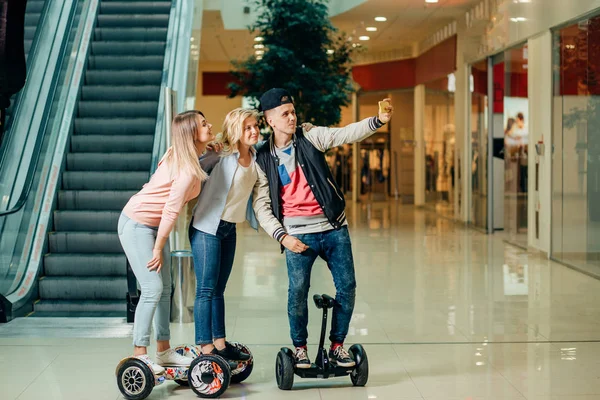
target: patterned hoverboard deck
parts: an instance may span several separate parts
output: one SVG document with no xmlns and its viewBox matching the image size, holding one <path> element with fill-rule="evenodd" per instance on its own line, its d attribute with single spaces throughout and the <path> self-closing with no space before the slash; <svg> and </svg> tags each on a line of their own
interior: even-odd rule
<svg viewBox="0 0 600 400">
<path fill-rule="evenodd" d="M 242 344 L 235 342 L 231 342 L 232 345 L 246 352 L 251 355 L 250 360 L 243 362 L 238 363 L 238 367 L 234 370 L 230 371 L 232 376 L 238 375 L 245 371 L 253 362 L 253 358 L 248 348 Z M 193 358 L 195 358 L 202 354 L 199 346 L 193 345 L 182 345 L 173 349 L 181 355 Z M 171 373 L 167 373 L 167 379 L 187 380 L 187 376 L 188 372 L 185 370 L 185 377 L 170 377 Z M 172 373 L 176 374 L 178 372 L 174 370 Z"/>
</svg>

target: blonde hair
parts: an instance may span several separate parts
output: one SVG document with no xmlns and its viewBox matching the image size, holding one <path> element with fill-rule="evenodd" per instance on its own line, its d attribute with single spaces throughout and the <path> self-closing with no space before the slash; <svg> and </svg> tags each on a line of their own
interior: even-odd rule
<svg viewBox="0 0 600 400">
<path fill-rule="evenodd" d="M 171 146 L 167 151 L 162 159 L 169 165 L 172 177 L 181 171 L 185 171 L 201 181 L 207 180 L 207 174 L 200 166 L 199 159 L 194 143 L 196 134 L 200 128 L 201 124 L 200 116 L 204 117 L 204 113 L 194 110 L 181 113 L 174 117 L 171 127 Z"/>
<path fill-rule="evenodd" d="M 252 109 L 236 108 L 228 113 L 225 118 L 222 128 L 222 132 L 217 135 L 217 141 L 223 144 L 222 156 L 226 156 L 231 155 L 234 151 L 238 149 L 238 144 L 242 137 L 244 129 L 244 123 L 246 119 L 253 117 L 258 121 L 259 119 L 259 115 L 258 111 Z"/>
</svg>

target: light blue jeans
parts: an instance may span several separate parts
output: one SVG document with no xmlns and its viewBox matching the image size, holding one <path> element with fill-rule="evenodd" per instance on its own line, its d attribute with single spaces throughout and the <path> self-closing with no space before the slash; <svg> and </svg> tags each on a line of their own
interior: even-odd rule
<svg viewBox="0 0 600 400">
<path fill-rule="evenodd" d="M 156 340 L 170 340 L 170 300 L 172 288 L 170 258 L 170 251 L 168 241 L 163 250 L 163 263 L 160 273 L 148 270 L 147 264 L 152 258 L 152 251 L 156 240 L 157 228 L 147 226 L 136 222 L 122 213 L 118 222 L 118 235 L 124 251 L 141 288 L 141 295 L 136 309 L 133 333 L 133 346 L 149 347 L 150 343 L 151 324 L 153 319 Z"/>
</svg>

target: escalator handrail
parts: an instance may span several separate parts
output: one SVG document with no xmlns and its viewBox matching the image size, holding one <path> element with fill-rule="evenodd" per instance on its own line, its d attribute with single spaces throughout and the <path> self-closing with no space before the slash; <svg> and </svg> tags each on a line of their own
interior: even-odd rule
<svg viewBox="0 0 600 400">
<path fill-rule="evenodd" d="M 57 67 L 54 72 L 52 80 L 52 84 L 46 92 L 39 91 L 36 103 L 43 102 L 43 116 L 38 127 L 29 126 L 29 135 L 33 132 L 36 136 L 32 156 L 28 166 L 24 184 L 16 204 L 8 210 L 0 211 L 0 218 L 20 211 L 26 203 L 32 188 L 36 169 L 41 153 L 45 129 L 47 125 L 50 111 L 50 106 L 53 102 L 55 90 L 57 84 L 60 68 Z M 48 10 L 51 6 L 52 1 L 47 0 L 44 5 L 37 27 L 42 29 L 36 29 L 33 42 L 29 54 L 33 55 L 33 59 L 29 57 L 31 61 L 28 68 L 28 72 L 38 62 L 47 62 L 50 55 L 45 52 L 38 51 L 39 39 L 48 18 Z M 5 137 L 6 139 L 0 149 L 0 168 L 2 167 L 7 156 L 7 149 L 14 133 L 12 128 Z M 25 84 L 18 97 L 19 100 L 25 96 L 26 91 L 35 90 L 39 85 L 32 86 L 36 81 L 36 77 L 32 77 L 31 79 L 27 79 Z M 15 111 L 12 116 L 10 126 L 14 126 L 20 115 L 22 107 L 22 103 L 18 100 L 15 105 Z M 61 65 L 64 58 L 65 49 L 67 45 L 66 40 L 62 41 L 56 65 Z M 70 9 L 66 12 L 73 16 L 77 2 L 73 2 Z M 61 15 L 66 11 L 63 7 Z M 73 23 L 72 17 L 69 26 Z M 45 99 L 40 97 L 45 96 Z"/>
</svg>

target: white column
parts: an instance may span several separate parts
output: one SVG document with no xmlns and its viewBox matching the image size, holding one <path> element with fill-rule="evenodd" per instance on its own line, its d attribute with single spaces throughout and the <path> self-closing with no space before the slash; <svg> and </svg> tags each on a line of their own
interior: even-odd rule
<svg viewBox="0 0 600 400">
<path fill-rule="evenodd" d="M 421 84 L 415 87 L 414 96 L 414 117 L 415 141 L 416 145 L 415 149 L 414 182 L 414 202 L 416 206 L 423 206 L 425 203 L 425 151 L 424 128 L 425 104 L 425 86 Z"/>
<path fill-rule="evenodd" d="M 528 67 L 529 72 L 528 77 L 529 114 L 528 129 L 529 135 L 528 160 L 528 245 L 549 254 L 551 237 L 551 170 L 552 126 L 552 35 L 549 31 L 528 40 L 528 52 L 529 56 Z M 537 156 L 535 143 L 544 143 L 544 154 Z M 539 237 L 536 237 L 536 212 L 539 212 Z M 538 189 L 536 192 L 536 166 L 539 162 L 539 174 Z"/>
<path fill-rule="evenodd" d="M 459 182 L 460 186 L 456 184 L 455 191 L 455 216 L 459 221 L 468 222 L 471 205 L 471 151 L 470 117 L 471 113 L 470 104 L 470 73 L 468 65 L 464 63 L 460 50 L 457 55 L 457 70 L 455 73 L 456 81 L 455 104 L 455 130 L 456 134 L 455 155 L 455 165 L 458 165 L 458 159 L 460 156 L 460 174 L 461 178 L 460 183 L 458 179 L 459 168 L 455 168 L 455 182 Z M 458 201 L 458 194 L 459 190 L 461 194 L 461 203 L 459 208 Z M 461 49 L 459 37 L 458 45 L 458 49 Z"/>
<path fill-rule="evenodd" d="M 352 202 L 357 203 L 359 199 L 360 187 L 359 162 L 360 164 L 360 144 L 355 142 L 352 146 Z M 352 104 L 353 122 L 358 122 L 359 118 L 359 106 L 358 97 L 355 91 L 352 95 Z"/>
</svg>

